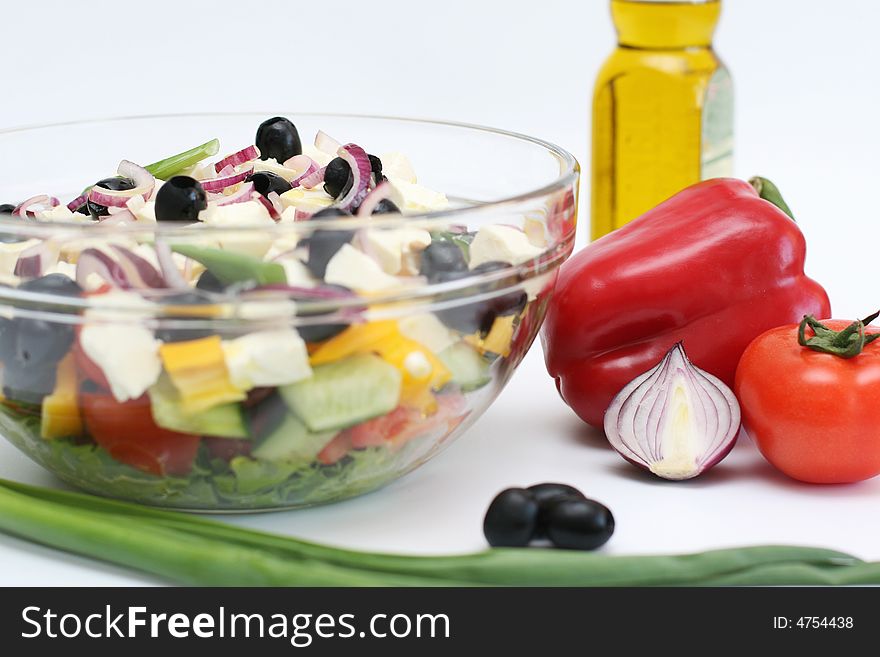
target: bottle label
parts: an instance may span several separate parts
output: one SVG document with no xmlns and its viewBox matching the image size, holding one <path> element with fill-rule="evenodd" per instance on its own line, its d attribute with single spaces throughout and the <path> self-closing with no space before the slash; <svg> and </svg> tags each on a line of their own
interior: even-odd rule
<svg viewBox="0 0 880 657">
<path fill-rule="evenodd" d="M 731 77 L 725 67 L 719 66 L 708 82 L 705 94 L 702 113 L 701 150 L 701 179 L 721 177 L 733 176 L 733 90 Z"/>
</svg>

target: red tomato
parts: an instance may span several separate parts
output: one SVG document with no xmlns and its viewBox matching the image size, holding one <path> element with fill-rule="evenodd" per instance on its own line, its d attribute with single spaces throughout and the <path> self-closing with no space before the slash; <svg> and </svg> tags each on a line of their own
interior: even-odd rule
<svg viewBox="0 0 880 657">
<path fill-rule="evenodd" d="M 150 401 L 147 395 L 121 404 L 107 392 L 80 392 L 80 399 L 84 421 L 92 438 L 116 460 L 155 475 L 184 475 L 190 472 L 197 453 L 200 437 L 171 431 L 158 427 L 153 420 L 150 408 Z"/>
<path fill-rule="evenodd" d="M 736 373 L 735 388 L 747 430 L 769 462 L 789 476 L 808 483 L 848 483 L 863 480 L 880 474 L 880 339 L 866 345 L 860 354 L 848 359 L 799 346 L 796 325 L 773 329 L 757 337 L 744 352 Z M 838 332 L 851 322 L 830 320 L 822 323 Z M 868 326 L 866 333 L 878 333 L 880 329 Z"/>
</svg>

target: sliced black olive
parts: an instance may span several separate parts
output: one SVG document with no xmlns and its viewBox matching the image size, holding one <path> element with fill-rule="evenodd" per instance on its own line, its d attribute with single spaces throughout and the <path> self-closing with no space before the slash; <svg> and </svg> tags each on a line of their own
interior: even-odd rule
<svg viewBox="0 0 880 657">
<path fill-rule="evenodd" d="M 535 533 L 538 513 L 538 505 L 532 493 L 520 488 L 511 488 L 503 491 L 496 496 L 488 508 L 483 525 L 484 534 L 490 545 L 497 547 L 522 547 L 528 545 Z"/>
<path fill-rule="evenodd" d="M 590 550 L 596 549 L 606 543 L 614 533 L 615 521 L 609 509 L 599 502 L 588 499 L 567 498 L 555 502 L 548 511 L 546 521 L 546 534 L 554 546 L 567 549 Z"/>
<path fill-rule="evenodd" d="M 107 178 L 98 181 L 94 186 L 114 191 L 123 191 L 135 188 L 135 183 L 131 178 L 119 176 Z M 88 201 L 86 205 L 88 212 L 94 219 L 98 219 L 109 214 L 107 206 Z"/>
<path fill-rule="evenodd" d="M 259 171 L 250 175 L 246 180 L 253 182 L 257 192 L 266 197 L 270 192 L 275 192 L 280 195 L 292 189 L 292 187 L 289 182 L 274 172 L 266 171 Z"/>
<path fill-rule="evenodd" d="M 174 176 L 164 183 L 156 194 L 155 205 L 155 212 L 157 221 L 186 221 L 193 222 L 198 220 L 199 213 L 207 208 L 207 195 L 201 184 L 196 180 L 188 176 Z"/>
<path fill-rule="evenodd" d="M 281 163 L 294 156 L 302 154 L 301 140 L 296 127 L 289 119 L 282 117 L 273 117 L 260 124 L 256 134 L 255 143 L 260 152 L 260 157 L 264 160 L 272 158 Z"/>
</svg>

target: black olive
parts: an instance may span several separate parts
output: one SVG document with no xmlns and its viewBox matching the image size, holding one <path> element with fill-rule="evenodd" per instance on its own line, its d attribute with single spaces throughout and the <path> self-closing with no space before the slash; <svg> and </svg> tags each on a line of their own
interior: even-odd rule
<svg viewBox="0 0 880 657">
<path fill-rule="evenodd" d="M 246 180 L 253 182 L 256 191 L 265 197 L 271 192 L 275 192 L 280 195 L 292 189 L 291 184 L 279 175 L 269 171 L 259 171 L 248 176 Z"/>
<path fill-rule="evenodd" d="M 5 364 L 3 394 L 5 398 L 13 402 L 33 404 L 40 404 L 44 398 L 54 390 L 56 377 L 56 369 L 54 365 L 43 367 L 23 364 L 13 360 Z"/>
<path fill-rule="evenodd" d="M 399 214 L 401 209 L 392 201 L 386 198 L 381 200 L 372 211 L 372 214 Z"/>
<path fill-rule="evenodd" d="M 53 273 L 29 280 L 19 285 L 20 290 L 32 291 L 65 296 L 76 297 L 80 296 L 83 291 L 78 283 L 64 274 L 57 273 Z"/>
<path fill-rule="evenodd" d="M 325 169 L 324 178 L 324 190 L 332 197 L 339 198 L 343 190 L 351 177 L 351 170 L 349 165 L 345 160 L 340 157 L 336 157 L 328 163 Z"/>
<path fill-rule="evenodd" d="M 433 282 L 437 274 L 441 272 L 462 271 L 467 271 L 468 266 L 462 251 L 454 242 L 434 240 L 422 251 L 420 263 L 420 274 Z"/>
<path fill-rule="evenodd" d="M 198 220 L 199 213 L 207 208 L 207 195 L 201 184 L 196 180 L 188 176 L 174 176 L 164 183 L 156 194 L 155 205 L 155 212 L 157 221 L 188 221 L 193 222 Z"/>
<path fill-rule="evenodd" d="M 255 143 L 260 152 L 260 157 L 264 160 L 274 158 L 277 162 L 282 163 L 294 156 L 302 154 L 302 147 L 300 137 L 295 126 L 289 119 L 282 117 L 273 117 L 260 124 L 256 134 Z"/>
<path fill-rule="evenodd" d="M 94 186 L 114 191 L 121 191 L 135 189 L 135 183 L 131 178 L 120 176 L 114 177 L 106 178 L 98 181 Z M 87 201 L 86 205 L 88 212 L 94 219 L 98 219 L 109 214 L 108 207 L 91 201 Z"/>
<path fill-rule="evenodd" d="M 196 291 L 188 291 L 165 297 L 163 303 L 167 314 L 177 320 L 203 320 L 208 319 L 196 310 L 192 310 L 188 307 L 197 306 L 212 302 Z M 155 337 L 165 342 L 178 342 L 195 340 L 213 335 L 216 333 L 207 328 L 161 328 L 155 331 Z"/>
<path fill-rule="evenodd" d="M 221 293 L 225 291 L 226 287 L 210 270 L 205 270 L 200 276 L 196 284 L 196 288 L 208 292 Z"/>
<path fill-rule="evenodd" d="M 536 536 L 541 537 L 546 535 L 547 519 L 550 510 L 555 503 L 567 499 L 584 499 L 585 497 L 579 490 L 567 484 L 555 483 L 543 483 L 534 485 L 527 488 L 534 496 L 539 506 L 537 529 Z"/>
<path fill-rule="evenodd" d="M 16 364 L 24 368 L 35 368 L 40 370 L 53 369 L 57 363 L 68 351 L 73 342 L 74 336 L 73 326 L 64 324 L 29 318 L 20 318 L 16 320 L 17 326 L 14 355 L 8 364 Z"/>
<path fill-rule="evenodd" d="M 0 214 L 12 214 L 17 206 L 12 204 L 5 203 L 0 205 Z"/>
<path fill-rule="evenodd" d="M 608 508 L 594 500 L 569 498 L 556 501 L 549 509 L 546 518 L 546 534 L 554 546 L 567 549 L 592 550 L 604 545 L 613 534 L 615 524 L 613 516 Z"/>
<path fill-rule="evenodd" d="M 345 230 L 324 230 L 318 229 L 308 239 L 308 257 L 306 265 L 310 272 L 317 278 L 323 278 L 326 272 L 327 265 L 334 255 L 346 244 L 350 243 L 354 237 L 354 232 Z"/>
<path fill-rule="evenodd" d="M 304 341 L 308 343 L 313 343 L 325 341 L 337 335 L 349 327 L 349 324 L 341 323 L 334 324 L 313 324 L 298 326 L 297 329 Z M 350 289 L 340 285 L 330 284 L 322 287 L 326 289 L 331 289 L 347 293 L 351 293 Z M 298 308 L 298 315 L 302 317 L 309 317 L 316 316 L 318 313 L 310 312 L 304 312 Z"/>
<path fill-rule="evenodd" d="M 495 547 L 522 547 L 528 545 L 535 533 L 538 513 L 538 505 L 532 493 L 520 488 L 511 488 L 503 491 L 496 496 L 490 505 L 485 516 L 483 526 L 484 534 L 489 544 Z"/>
<path fill-rule="evenodd" d="M 15 353 L 17 338 L 17 326 L 14 320 L 0 316 L 0 361 L 5 362 L 11 361 L 14 357 Z"/>
<path fill-rule="evenodd" d="M 90 215 L 88 204 L 88 202 L 86 202 L 79 206 L 76 210 L 76 212 L 87 216 Z"/>
<path fill-rule="evenodd" d="M 334 218 L 345 217 L 352 217 L 351 213 L 345 210 L 335 206 L 331 206 L 320 210 L 313 214 L 310 219 Z"/>
<path fill-rule="evenodd" d="M 505 295 L 497 297 L 486 302 L 498 316 L 502 316 L 516 314 L 522 311 L 527 303 L 528 299 L 527 294 L 521 290 L 517 290 Z M 507 263 L 499 261 L 484 262 L 471 270 L 473 274 L 477 275 L 510 268 L 511 266 Z"/>
</svg>

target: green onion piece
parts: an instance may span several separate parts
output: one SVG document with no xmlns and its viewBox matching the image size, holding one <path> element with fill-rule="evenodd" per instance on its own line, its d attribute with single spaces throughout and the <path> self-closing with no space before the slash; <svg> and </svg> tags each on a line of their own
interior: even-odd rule
<svg viewBox="0 0 880 657">
<path fill-rule="evenodd" d="M 196 585 L 300 586 L 325 585 L 467 586 L 472 585 L 571 586 L 777 585 L 880 584 L 880 563 L 865 563 L 847 554 L 825 549 L 785 546 L 757 546 L 669 556 L 616 556 L 545 549 L 491 549 L 477 554 L 443 557 L 416 557 L 351 551 L 241 528 L 178 513 L 76 493 L 41 488 L 0 480 L 0 530 L 54 547 L 146 571 L 177 582 Z"/>
<path fill-rule="evenodd" d="M 201 263 L 225 285 L 241 282 L 253 281 L 261 285 L 278 284 L 286 284 L 287 280 L 285 271 L 282 265 L 276 262 L 268 262 L 246 254 L 220 249 L 183 244 L 185 245 L 172 245 L 172 250 L 197 261 Z"/>
<path fill-rule="evenodd" d="M 203 144 L 191 149 L 156 162 L 145 167 L 153 176 L 161 180 L 166 180 L 176 174 L 196 164 L 206 158 L 217 154 L 219 150 L 219 140 L 215 138 Z"/>
</svg>

